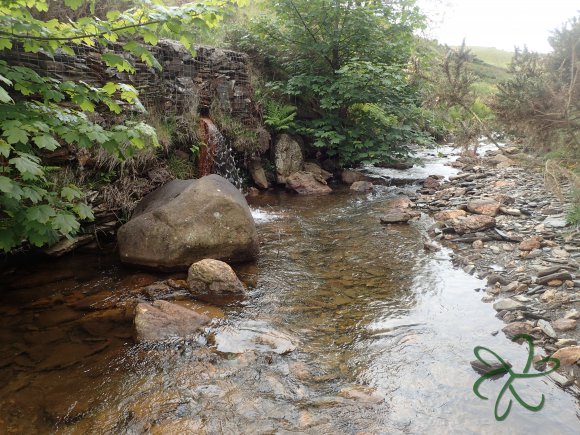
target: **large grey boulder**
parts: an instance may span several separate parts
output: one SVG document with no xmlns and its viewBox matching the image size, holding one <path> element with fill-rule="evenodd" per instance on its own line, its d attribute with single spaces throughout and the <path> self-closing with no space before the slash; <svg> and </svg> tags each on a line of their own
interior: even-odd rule
<svg viewBox="0 0 580 435">
<path fill-rule="evenodd" d="M 275 161 L 277 182 L 285 185 L 287 177 L 302 170 L 304 162 L 302 151 L 299 143 L 287 134 L 281 134 L 277 140 L 275 146 Z"/>
<path fill-rule="evenodd" d="M 164 270 L 185 270 L 193 263 L 205 258 L 211 258 L 235 263 L 255 259 L 258 249 L 257 234 L 254 221 L 245 198 L 230 182 L 217 175 L 210 175 L 197 180 L 174 180 L 146 196 L 138 205 L 131 220 L 119 229 L 118 240 L 121 262 Z"/>
</svg>

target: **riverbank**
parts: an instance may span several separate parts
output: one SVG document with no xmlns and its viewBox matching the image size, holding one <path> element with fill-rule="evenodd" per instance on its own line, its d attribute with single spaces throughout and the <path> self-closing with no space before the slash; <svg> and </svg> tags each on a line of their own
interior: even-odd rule
<svg viewBox="0 0 580 435">
<path fill-rule="evenodd" d="M 580 315 L 580 229 L 567 224 L 565 215 L 569 205 L 565 199 L 546 189 L 542 171 L 527 160 L 518 159 L 515 148 L 508 148 L 503 151 L 488 152 L 484 158 L 460 157 L 450 165 L 461 170 L 446 181 L 430 177 L 415 199 L 418 210 L 431 214 L 437 222 L 429 231 L 432 239 L 453 250 L 453 262 L 467 273 L 486 280 L 486 288 L 479 288 L 483 302 L 492 304 L 499 318 L 507 324 L 502 330 L 508 338 L 521 333 L 530 334 L 534 339 L 534 344 L 544 349 L 543 357 L 550 356 L 560 359 L 561 367 L 558 374 L 550 375 L 559 385 L 573 389 L 575 394 L 580 393 L 580 346 L 580 329 L 576 326 Z"/>
</svg>

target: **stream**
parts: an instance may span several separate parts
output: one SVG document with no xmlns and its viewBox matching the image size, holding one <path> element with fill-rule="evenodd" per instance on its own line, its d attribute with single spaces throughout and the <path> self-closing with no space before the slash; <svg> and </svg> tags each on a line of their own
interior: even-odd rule
<svg viewBox="0 0 580 435">
<path fill-rule="evenodd" d="M 379 221 L 386 200 L 414 189 L 378 186 L 372 194 L 357 195 L 342 187 L 324 197 L 302 197 L 281 192 L 267 193 L 250 199 L 262 244 L 258 264 L 236 266 L 237 273 L 250 289 L 247 300 L 224 306 L 208 305 L 176 293 L 177 303 L 207 313 L 214 321 L 198 339 L 150 346 L 135 344 L 131 338 L 132 300 L 143 297 L 141 288 L 164 278 L 184 279 L 184 274 L 159 275 L 123 267 L 113 254 L 100 256 L 78 253 L 63 259 L 15 265 L 2 273 L 0 297 L 0 434 L 60 433 L 65 434 L 304 433 L 327 434 L 348 433 L 575 434 L 580 432 L 579 401 L 547 377 L 514 380 L 516 392 L 530 404 L 536 404 L 545 396 L 544 408 L 534 413 L 514 402 L 507 420 L 498 423 L 494 417 L 495 400 L 508 377 L 483 383 L 480 391 L 490 399 L 486 401 L 476 397 L 471 388 L 480 375 L 470 367 L 475 346 L 485 346 L 511 362 L 516 372 L 522 372 L 528 356 L 527 346 L 508 341 L 491 305 L 480 302 L 486 283 L 451 266 L 450 251 L 426 252 L 422 235 L 432 222 L 426 215 L 409 225 L 382 226 Z M 512 396 L 508 391 L 499 407 L 504 410 Z"/>
</svg>

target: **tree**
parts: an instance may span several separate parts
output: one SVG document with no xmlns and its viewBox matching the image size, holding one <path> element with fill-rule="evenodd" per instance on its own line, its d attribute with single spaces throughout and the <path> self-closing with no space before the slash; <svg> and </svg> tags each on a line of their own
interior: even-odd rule
<svg viewBox="0 0 580 435">
<path fill-rule="evenodd" d="M 456 145 L 461 146 L 468 152 L 470 144 L 474 146 L 476 151 L 480 136 L 484 135 L 493 141 L 489 126 L 493 118 L 493 113 L 477 94 L 474 89 L 474 84 L 478 81 L 478 77 L 468 68 L 476 59 L 463 40 L 463 44 L 459 48 L 443 47 L 436 47 L 436 53 L 428 71 L 422 71 L 420 67 L 416 65 L 416 73 L 423 81 L 422 86 L 424 106 L 427 110 L 433 112 L 439 125 L 444 125 L 447 133 L 452 135 Z"/>
<path fill-rule="evenodd" d="M 538 149 L 546 151 L 558 149 L 570 153 L 577 160 L 580 155 L 580 16 L 571 20 L 559 30 L 555 31 L 549 41 L 554 51 L 546 56 L 534 53 L 526 49 L 516 51 L 510 68 L 513 78 L 500 84 L 494 107 L 505 128 L 517 135 L 526 139 L 527 143 Z"/>
<path fill-rule="evenodd" d="M 119 124 L 101 125 L 92 121 L 87 112 L 107 111 L 114 115 L 124 112 L 123 106 L 138 105 L 138 95 L 134 88 L 126 84 L 109 82 L 98 88 L 82 82 L 65 82 L 42 76 L 30 69 L 0 60 L 0 251 L 8 251 L 25 243 L 40 246 L 56 242 L 61 237 L 72 237 L 79 229 L 81 220 L 92 219 L 92 212 L 84 200 L 84 193 L 74 185 L 58 186 L 48 181 L 41 156 L 43 151 L 51 151 L 65 145 L 81 148 L 100 146 L 120 157 L 127 157 L 136 149 L 157 144 L 155 129 L 142 122 L 129 120 Z M 222 8 L 233 2 L 215 0 L 181 7 L 169 7 L 159 0 L 141 0 L 132 2 L 135 6 L 127 11 L 109 10 L 104 20 L 94 15 L 96 0 L 64 0 L 64 6 L 73 11 L 85 6 L 93 14 L 73 20 L 64 18 L 44 21 L 38 18 L 56 4 L 46 0 L 1 0 L 0 5 L 0 50 L 21 49 L 27 52 L 42 52 L 48 55 L 59 53 L 74 55 L 75 45 L 102 46 L 102 59 L 108 67 L 131 73 L 136 72 L 129 60 L 111 48 L 112 43 L 121 43 L 123 50 L 154 68 L 161 67 L 147 47 L 156 45 L 160 35 L 176 38 L 194 53 L 193 43 L 198 33 L 217 24 Z"/>
<path fill-rule="evenodd" d="M 335 156 L 344 164 L 364 162 L 369 163 L 388 160 L 404 155 L 406 150 L 403 144 L 417 137 L 417 132 L 413 130 L 412 119 L 417 107 L 416 94 L 408 79 L 407 67 L 413 45 L 413 31 L 422 25 L 422 17 L 411 0 L 378 1 L 330 0 L 280 0 L 272 6 L 274 14 L 262 18 L 253 29 L 254 33 L 248 37 L 254 48 L 265 52 L 286 77 L 282 80 L 270 83 L 270 87 L 299 101 L 300 108 L 309 107 L 316 115 L 311 119 L 301 121 L 301 131 L 311 137 L 314 146 L 323 149 L 329 156 Z"/>
</svg>

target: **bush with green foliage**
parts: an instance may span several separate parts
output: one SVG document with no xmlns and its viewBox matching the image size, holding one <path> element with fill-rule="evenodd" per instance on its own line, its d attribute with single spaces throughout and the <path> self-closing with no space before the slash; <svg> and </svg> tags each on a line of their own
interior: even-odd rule
<svg viewBox="0 0 580 435">
<path fill-rule="evenodd" d="M 143 122 L 131 121 L 105 126 L 93 122 L 87 114 L 96 110 L 111 112 L 114 116 L 122 113 L 121 101 L 128 106 L 138 104 L 137 92 L 129 85 L 110 82 L 98 89 L 83 82 L 61 81 L 40 75 L 28 68 L 12 65 L 2 61 L 0 69 L 0 251 L 8 251 L 25 243 L 40 246 L 53 243 L 63 236 L 69 237 L 79 230 L 81 220 L 92 218 L 92 212 L 83 199 L 83 193 L 72 184 L 55 190 L 55 185 L 48 181 L 42 159 L 43 153 L 65 146 L 78 149 L 99 146 L 120 157 L 130 156 L 135 149 L 158 144 L 154 129 Z M 103 46 L 102 60 L 106 65 L 119 71 L 133 73 L 135 69 L 127 58 L 107 48 L 112 42 L 121 42 L 124 50 L 154 68 L 161 67 L 147 47 L 156 44 L 160 35 L 172 35 L 190 49 L 198 32 L 218 23 L 220 9 L 228 2 L 215 0 L 181 7 L 167 7 L 160 1 L 133 1 L 134 7 L 125 11 L 109 10 L 104 20 L 94 14 L 96 2 L 83 0 L 64 0 L 64 5 L 73 11 L 87 4 L 91 14 L 72 20 L 65 17 L 44 21 L 36 17 L 48 12 L 53 3 L 46 0 L 8 0 L 0 2 L 0 51 L 18 47 L 27 52 L 42 52 L 49 55 L 59 52 L 73 56 L 75 45 Z"/>
<path fill-rule="evenodd" d="M 271 71 L 278 79 L 270 81 L 269 86 L 276 92 L 290 97 L 299 108 L 298 131 L 310 138 L 313 145 L 338 159 L 342 164 L 369 163 L 389 160 L 407 154 L 405 144 L 424 137 L 414 128 L 418 102 L 416 91 L 408 79 L 407 69 L 414 44 L 413 31 L 423 25 L 423 18 L 411 0 L 397 0 L 390 2 L 372 2 L 305 0 L 283 0 L 271 4 L 268 14 L 255 22 L 250 33 L 243 36 L 238 28 L 238 47 L 261 54 Z M 300 116 L 305 109 L 309 112 L 309 116 Z"/>
</svg>

